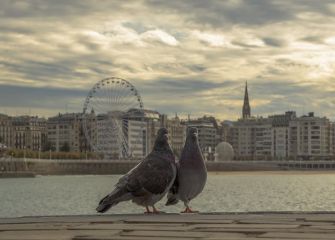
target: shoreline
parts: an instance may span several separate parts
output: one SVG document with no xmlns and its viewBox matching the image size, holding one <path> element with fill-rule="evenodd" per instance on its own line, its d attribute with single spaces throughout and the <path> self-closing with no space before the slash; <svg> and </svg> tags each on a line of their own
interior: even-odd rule
<svg viewBox="0 0 335 240">
<path fill-rule="evenodd" d="M 138 161 L 130 161 L 82 160 L 65 160 L 67 159 L 53 160 L 27 159 L 24 161 L 20 159 L 0 160 L 0 174 L 9 172 L 14 173 L 18 172 L 23 173 L 27 172 L 39 175 L 101 175 L 122 174 L 126 173 L 138 164 Z M 309 172 L 314 173 L 330 173 L 335 171 L 335 161 L 311 161 L 307 162 L 293 161 L 286 162 L 280 161 L 231 161 L 229 162 L 206 162 L 208 172 L 212 172 L 216 173 L 220 172 L 229 174 L 233 173 L 248 172 L 264 172 L 268 174 L 283 173 L 296 173 L 301 172 L 305 173 Z"/>
</svg>

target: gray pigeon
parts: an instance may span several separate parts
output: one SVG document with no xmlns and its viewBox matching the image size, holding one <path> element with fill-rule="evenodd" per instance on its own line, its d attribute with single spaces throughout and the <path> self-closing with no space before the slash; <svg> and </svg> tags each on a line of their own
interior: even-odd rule
<svg viewBox="0 0 335 240">
<path fill-rule="evenodd" d="M 189 202 L 202 192 L 206 182 L 207 178 L 207 171 L 203 156 L 199 146 L 198 139 L 198 133 L 196 128 L 189 128 L 185 144 L 179 161 L 177 164 L 177 176 L 175 181 L 173 185 L 169 191 L 168 198 L 166 205 L 171 205 L 176 204 L 179 200 L 183 201 L 186 208 L 182 213 L 191 213 L 193 212 L 189 206 Z"/>
<path fill-rule="evenodd" d="M 168 141 L 168 131 L 164 128 L 158 129 L 158 132 L 152 152 L 145 157 L 139 164 L 122 177 L 120 178 L 113 191 L 99 202 L 99 206 L 96 208 L 97 212 L 103 213 L 120 202 L 130 200 L 139 205 L 146 207 L 146 213 L 160 213 L 154 206 L 157 202 L 161 200 L 171 187 L 176 177 L 176 171 L 175 158 Z M 152 212 L 150 211 L 149 206 L 153 208 Z"/>
</svg>

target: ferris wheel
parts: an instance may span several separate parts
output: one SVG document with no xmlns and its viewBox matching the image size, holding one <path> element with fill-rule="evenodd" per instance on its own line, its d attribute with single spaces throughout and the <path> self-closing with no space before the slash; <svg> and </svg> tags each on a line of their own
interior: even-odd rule
<svg viewBox="0 0 335 240">
<path fill-rule="evenodd" d="M 102 80 L 96 83 L 89 92 L 84 103 L 82 121 L 84 134 L 93 151 L 103 154 L 105 159 L 123 159 L 133 157 L 133 149 L 136 144 L 143 140 L 142 133 L 143 124 L 137 124 L 137 128 L 135 132 L 130 135 L 130 129 L 131 119 L 135 117 L 133 114 L 137 114 L 143 110 L 143 103 L 140 95 L 134 86 L 129 81 L 119 78 L 111 77 Z"/>
</svg>

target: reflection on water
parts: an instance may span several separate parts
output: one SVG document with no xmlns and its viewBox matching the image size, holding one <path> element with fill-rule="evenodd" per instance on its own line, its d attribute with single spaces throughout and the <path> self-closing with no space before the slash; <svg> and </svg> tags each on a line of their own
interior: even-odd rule
<svg viewBox="0 0 335 240">
<path fill-rule="evenodd" d="M 204 212 L 271 211 L 335 211 L 334 195 L 335 191 L 335 174 L 331 173 L 309 174 L 302 174 L 240 173 L 236 174 L 228 173 L 210 174 L 204 192 L 196 199 L 191 202 L 191 206 L 195 209 Z M 95 214 L 95 208 L 98 202 L 105 194 L 109 193 L 120 176 L 89 176 L 39 176 L 35 178 L 0 179 L 0 217 L 14 217 L 23 216 Z M 144 209 L 131 203 L 121 203 L 109 211 L 109 213 L 141 213 Z M 181 202 L 177 206 L 165 207 L 165 198 L 157 206 L 165 212 L 179 212 L 183 207 Z"/>
</svg>

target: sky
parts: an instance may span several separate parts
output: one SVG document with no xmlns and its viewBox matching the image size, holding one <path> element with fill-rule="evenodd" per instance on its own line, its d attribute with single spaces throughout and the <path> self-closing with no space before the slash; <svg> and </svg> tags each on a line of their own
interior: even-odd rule
<svg viewBox="0 0 335 240">
<path fill-rule="evenodd" d="M 220 119 L 238 119 L 241 115 L 245 82 L 248 82 L 252 115 L 261 116 L 282 113 L 288 110 L 297 111 L 298 115 L 313 111 L 318 115 L 335 120 L 335 2 L 331 0 L 207 0 L 140 0 L 136 1 L 78 0 L 0 0 L 0 112 L 11 115 L 29 114 L 49 117 L 61 112 L 81 112 L 85 98 L 94 84 L 100 80 L 112 76 L 126 79 L 134 85 L 141 95 L 145 108 L 172 115 L 176 113 L 183 117 L 189 114 L 193 117 L 212 115 Z"/>
</svg>

